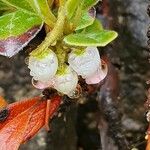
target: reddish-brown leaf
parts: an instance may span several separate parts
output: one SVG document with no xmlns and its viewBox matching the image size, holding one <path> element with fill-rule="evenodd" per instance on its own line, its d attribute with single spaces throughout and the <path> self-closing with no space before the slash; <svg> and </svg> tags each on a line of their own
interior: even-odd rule
<svg viewBox="0 0 150 150">
<path fill-rule="evenodd" d="M 147 139 L 148 137 L 147 142 L 146 150 L 150 150 L 150 135 L 146 135 L 148 136 Z"/>
<path fill-rule="evenodd" d="M 34 97 L 36 98 L 20 101 L 7 105 L 9 106 L 6 108 L 8 110 L 9 114 L 7 118 L 8 119 L 2 122 L 0 122 L 0 130 L 10 121 L 15 118 L 15 117 L 29 108 L 34 105 L 38 102 L 39 102 L 41 98 L 39 97 Z"/>
<path fill-rule="evenodd" d="M 8 107 L 6 108 L 9 112 L 7 119 L 1 122 L 0 123 L 0 150 L 16 150 L 19 148 L 20 144 L 26 141 L 35 135 L 45 124 L 46 113 L 47 105 L 47 100 L 43 100 L 39 97 L 37 97 L 32 99 L 23 101 L 21 102 L 17 102 L 13 104 L 8 105 Z M 49 118 L 53 118 L 52 117 L 59 106 L 61 101 L 61 99 L 59 96 L 55 96 L 57 97 L 52 98 L 49 106 Z"/>
<path fill-rule="evenodd" d="M 0 109 L 1 109 L 7 106 L 7 103 L 4 98 L 0 96 Z"/>
<path fill-rule="evenodd" d="M 5 127 L 0 130 L 0 150 L 16 150 L 18 149 L 20 144 L 22 141 L 24 133 L 27 127 L 28 121 L 29 123 L 30 116 L 29 112 L 25 111 L 27 112 L 22 113 L 16 117 L 11 121 L 7 124 L 6 123 Z"/>
<path fill-rule="evenodd" d="M 47 101 L 43 101 L 43 102 L 39 104 L 39 106 L 35 108 L 33 112 L 29 123 L 25 133 L 24 135 L 23 142 L 26 141 L 35 135 L 39 130 L 40 129 L 45 125 L 45 123 L 47 104 L 46 106 Z M 57 110 L 60 104 L 61 100 L 62 99 L 59 96 L 53 97 L 52 101 L 51 99 L 50 102 L 51 100 L 49 107 L 49 111 L 48 118 L 52 119 L 50 118 L 52 118 L 54 114 Z"/>
</svg>

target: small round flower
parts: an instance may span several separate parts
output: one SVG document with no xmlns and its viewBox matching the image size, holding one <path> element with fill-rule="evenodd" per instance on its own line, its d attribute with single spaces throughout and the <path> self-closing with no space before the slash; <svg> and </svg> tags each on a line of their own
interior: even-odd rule
<svg viewBox="0 0 150 150">
<path fill-rule="evenodd" d="M 82 89 L 80 85 L 78 84 L 75 90 L 71 91 L 68 95 L 69 98 L 73 99 L 77 99 L 81 96 L 82 92 Z"/>
<path fill-rule="evenodd" d="M 49 87 L 53 87 L 53 79 L 52 81 L 44 82 L 39 81 L 35 80 L 32 78 L 32 85 L 36 88 L 42 90 Z"/>
<path fill-rule="evenodd" d="M 32 54 L 29 58 L 29 63 L 28 67 L 30 70 L 30 75 L 33 76 L 33 79 L 39 81 L 44 82 L 42 83 L 50 81 L 52 77 L 56 74 L 58 67 L 58 61 L 57 57 L 55 53 L 49 49 L 45 51 L 43 51 L 45 52 L 41 54 L 43 55 L 37 56 L 32 56 Z"/>
<path fill-rule="evenodd" d="M 72 51 L 69 55 L 68 63 L 69 63 L 72 68 L 76 71 L 78 75 L 81 75 L 84 79 L 91 76 L 92 75 L 96 72 L 99 67 L 100 57 L 98 50 L 96 47 L 88 47 L 84 50 L 77 50 L 77 49 Z"/>
<path fill-rule="evenodd" d="M 76 89 L 78 81 L 78 77 L 75 71 L 73 71 L 73 69 L 68 66 L 64 69 L 64 71 L 55 75 L 54 84 L 54 88 L 58 91 L 64 94 L 68 95 L 68 94 Z"/>
<path fill-rule="evenodd" d="M 97 84 L 105 78 L 108 72 L 108 68 L 106 63 L 102 60 L 101 59 L 100 65 L 96 72 L 91 76 L 85 79 L 86 83 L 89 84 Z"/>
</svg>

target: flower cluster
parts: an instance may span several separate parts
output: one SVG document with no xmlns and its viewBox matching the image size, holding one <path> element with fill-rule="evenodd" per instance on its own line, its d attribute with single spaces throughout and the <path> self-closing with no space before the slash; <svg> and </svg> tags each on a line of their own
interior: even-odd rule
<svg viewBox="0 0 150 150">
<path fill-rule="evenodd" d="M 40 55 L 32 56 L 32 54 L 29 58 L 29 63 L 28 67 L 30 70 L 30 75 L 33 76 L 32 82 L 35 87 L 39 89 L 43 89 L 49 87 L 55 88 L 57 91 L 63 94 L 70 95 L 76 90 L 78 83 L 78 76 L 80 76 L 85 80 L 87 84 L 96 84 L 100 82 L 100 81 L 104 79 L 107 73 L 107 68 L 103 69 L 98 49 L 95 47 L 88 47 L 84 49 L 74 49 L 69 53 L 67 57 L 68 63 L 63 66 L 64 67 L 59 67 L 59 62 L 57 56 L 52 50 L 48 49 L 41 54 Z"/>
</svg>

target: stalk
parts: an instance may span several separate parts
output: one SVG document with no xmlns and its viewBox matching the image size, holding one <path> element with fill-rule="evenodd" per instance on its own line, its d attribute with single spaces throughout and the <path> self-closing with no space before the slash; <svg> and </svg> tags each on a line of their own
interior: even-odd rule
<svg viewBox="0 0 150 150">
<path fill-rule="evenodd" d="M 41 55 L 39 54 L 43 52 L 42 51 L 47 49 L 47 48 L 55 43 L 63 34 L 64 29 L 65 15 L 65 9 L 62 5 L 62 7 L 60 7 L 58 14 L 58 18 L 56 23 L 55 26 L 52 31 L 48 33 L 45 39 L 37 48 L 38 49 L 36 49 L 30 53 L 30 55 L 35 56 Z"/>
</svg>

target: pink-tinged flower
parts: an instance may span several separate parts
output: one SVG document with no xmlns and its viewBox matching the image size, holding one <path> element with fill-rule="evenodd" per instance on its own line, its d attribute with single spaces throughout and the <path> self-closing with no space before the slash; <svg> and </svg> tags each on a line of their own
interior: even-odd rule
<svg viewBox="0 0 150 150">
<path fill-rule="evenodd" d="M 106 76 L 108 71 L 108 68 L 106 63 L 102 60 L 102 62 L 100 62 L 100 66 L 96 72 L 94 72 L 96 73 L 91 76 L 85 79 L 86 83 L 89 84 L 96 84 L 103 80 Z"/>
<path fill-rule="evenodd" d="M 32 56 L 32 54 L 29 58 L 29 63 L 28 67 L 30 70 L 30 75 L 33 76 L 33 79 L 39 81 L 43 83 L 47 83 L 48 82 L 53 78 L 57 71 L 58 67 L 58 61 L 57 57 L 55 53 L 49 49 L 45 51 L 43 51 L 45 52 L 41 54 L 43 55 L 37 56 Z"/>
<path fill-rule="evenodd" d="M 64 70 L 64 71 L 55 75 L 55 79 L 53 80 L 55 80 L 54 84 L 54 88 L 58 91 L 64 94 L 68 95 L 68 94 L 76 89 L 78 81 L 78 77 L 76 73 L 71 67 L 67 66 Z"/>
<path fill-rule="evenodd" d="M 46 82 L 37 81 L 32 78 L 32 85 L 36 88 L 41 90 L 49 87 L 53 87 L 53 83 L 54 85 L 53 80 Z"/>
<path fill-rule="evenodd" d="M 99 67 L 100 57 L 98 50 L 96 47 L 88 47 L 84 50 L 77 50 L 77 49 L 72 51 L 69 55 L 69 57 L 68 61 L 71 67 L 76 71 L 78 75 L 81 75 L 84 79 L 88 77 L 90 77 L 96 72 Z"/>
<path fill-rule="evenodd" d="M 68 94 L 67 96 L 72 99 L 76 99 L 80 97 L 82 93 L 82 89 L 80 85 L 78 84 L 76 88 L 77 89 L 75 89 Z"/>
<path fill-rule="evenodd" d="M 60 96 L 56 95 L 56 96 L 51 97 L 51 99 L 44 99 L 43 101 L 43 97 L 34 97 L 34 98 L 21 101 L 11 104 L 5 106 L 4 99 L 0 98 L 0 105 L 2 102 L 2 106 L 6 107 L 0 107 L 1 120 L 0 123 L 0 150 L 18 150 L 21 144 L 27 141 L 34 136 L 35 136 L 40 129 L 44 127 L 48 127 L 48 123 L 50 119 L 52 119 L 55 114 L 57 111 L 61 103 L 62 99 Z"/>
</svg>

